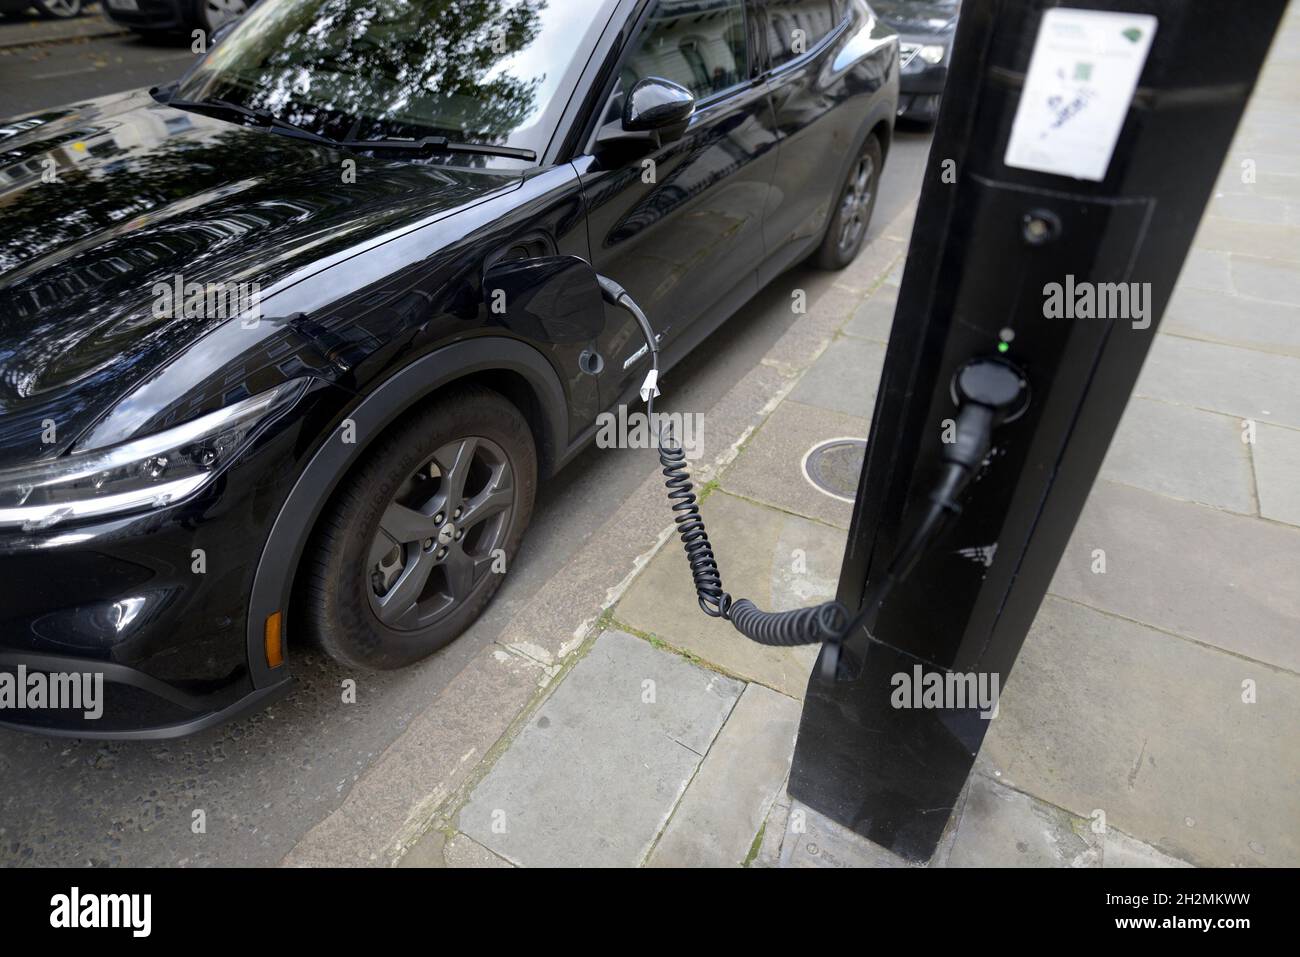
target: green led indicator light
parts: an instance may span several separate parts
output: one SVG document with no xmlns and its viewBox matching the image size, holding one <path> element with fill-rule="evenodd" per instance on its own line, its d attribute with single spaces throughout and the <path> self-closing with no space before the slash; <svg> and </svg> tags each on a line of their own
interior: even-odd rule
<svg viewBox="0 0 1300 957">
<path fill-rule="evenodd" d="M 1008 343 L 1004 341 L 999 343 L 997 347 L 999 353 L 1004 353 L 1008 352 L 1010 347 Z"/>
</svg>

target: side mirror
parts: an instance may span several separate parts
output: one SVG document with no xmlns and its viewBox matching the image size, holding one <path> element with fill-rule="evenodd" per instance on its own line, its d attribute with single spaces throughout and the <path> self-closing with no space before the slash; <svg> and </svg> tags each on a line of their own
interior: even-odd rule
<svg viewBox="0 0 1300 957">
<path fill-rule="evenodd" d="M 486 269 L 483 281 L 483 298 L 491 320 L 498 321 L 519 334 L 536 341 L 556 343 L 588 342 L 600 335 L 605 325 L 605 310 L 596 272 L 590 264 L 574 255 L 497 261 Z"/>
<path fill-rule="evenodd" d="M 636 83 L 628 93 L 624 104 L 622 125 L 628 132 L 655 131 L 663 132 L 681 126 L 683 131 L 695 109 L 695 97 L 688 89 L 676 83 L 657 77 L 647 77 Z"/>
<path fill-rule="evenodd" d="M 658 145 L 680 139 L 684 134 L 695 109 L 696 100 L 691 91 L 677 83 L 658 77 L 647 77 L 637 82 L 626 95 L 621 120 L 611 122 L 601 129 L 598 135 L 598 142 L 604 144 L 619 141 L 650 141 Z"/>
</svg>

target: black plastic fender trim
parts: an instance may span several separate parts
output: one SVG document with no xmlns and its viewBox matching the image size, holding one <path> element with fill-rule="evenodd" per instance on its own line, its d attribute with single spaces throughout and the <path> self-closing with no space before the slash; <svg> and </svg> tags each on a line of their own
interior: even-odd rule
<svg viewBox="0 0 1300 957">
<path fill-rule="evenodd" d="M 337 440 L 337 430 L 327 438 L 300 475 L 278 515 L 262 551 L 250 595 L 246 631 L 249 670 L 255 688 L 264 688 L 284 681 L 288 672 L 287 653 L 292 635 L 290 604 L 293 577 L 313 526 L 340 480 L 369 447 L 369 442 L 348 444 Z M 547 475 L 572 454 L 573 444 L 569 442 L 567 404 L 561 381 L 548 360 L 535 348 L 519 340 L 491 336 L 468 339 L 438 349 L 404 367 L 364 397 L 346 415 L 358 436 L 374 437 L 419 400 L 439 389 L 480 371 L 505 371 L 519 373 L 533 390 L 542 419 L 538 444 L 539 462 L 548 463 Z M 279 610 L 287 663 L 273 669 L 266 664 L 264 646 L 266 617 Z"/>
</svg>

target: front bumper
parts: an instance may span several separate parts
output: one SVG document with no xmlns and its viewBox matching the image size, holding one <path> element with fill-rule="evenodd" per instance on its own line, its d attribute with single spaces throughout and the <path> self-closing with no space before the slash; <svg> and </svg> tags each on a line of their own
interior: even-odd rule
<svg viewBox="0 0 1300 957">
<path fill-rule="evenodd" d="M 942 93 L 946 82 L 948 71 L 947 66 L 942 63 L 912 72 L 904 71 L 900 76 L 900 90 L 897 115 L 903 118 L 920 122 L 931 123 L 937 119 Z"/>
<path fill-rule="evenodd" d="M 198 731 L 265 704 L 287 690 L 289 667 L 251 669 L 246 610 L 253 580 L 271 526 L 298 473 L 307 429 L 299 408 L 271 426 L 238 461 L 190 500 L 156 512 L 34 532 L 0 529 L 0 726 L 72 737 L 117 739 L 178 737 Z M 20 668 L 36 683 L 52 684 L 48 676 L 82 676 L 102 687 L 102 713 L 88 718 L 86 709 L 12 695 Z"/>
</svg>

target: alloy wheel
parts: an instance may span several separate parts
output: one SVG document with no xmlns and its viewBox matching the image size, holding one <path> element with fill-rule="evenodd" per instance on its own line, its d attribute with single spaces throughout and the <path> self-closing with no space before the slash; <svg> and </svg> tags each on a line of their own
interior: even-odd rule
<svg viewBox="0 0 1300 957">
<path fill-rule="evenodd" d="M 51 17 L 62 19 L 76 17 L 82 12 L 82 0 L 43 0 L 39 7 L 40 11 Z"/>
<path fill-rule="evenodd" d="M 204 17 L 208 31 L 214 31 L 226 23 L 242 16 L 247 10 L 247 0 L 204 0 Z"/>
<path fill-rule="evenodd" d="M 875 163 L 871 153 L 865 153 L 857 162 L 845 187 L 840 206 L 840 235 L 838 241 L 839 250 L 846 252 L 856 247 L 865 231 L 874 193 Z"/>
<path fill-rule="evenodd" d="M 470 436 L 446 444 L 403 483 L 383 513 L 366 561 L 366 589 L 372 611 L 385 626 L 402 632 L 423 629 L 440 621 L 463 603 L 490 572 L 496 551 L 505 541 L 515 506 L 516 493 L 513 469 L 502 447 L 487 438 Z"/>
</svg>

